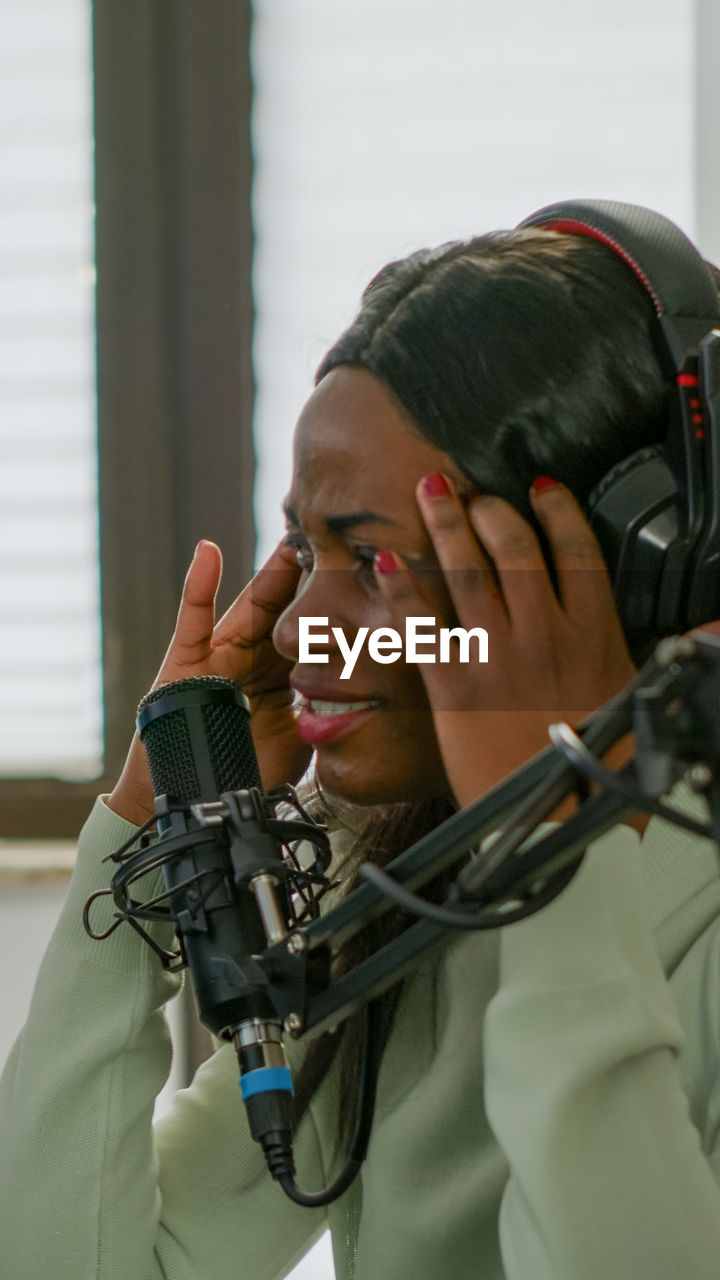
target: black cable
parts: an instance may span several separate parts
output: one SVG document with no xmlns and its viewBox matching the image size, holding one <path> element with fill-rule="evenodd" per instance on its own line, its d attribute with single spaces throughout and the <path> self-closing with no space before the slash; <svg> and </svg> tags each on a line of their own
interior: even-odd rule
<svg viewBox="0 0 720 1280">
<path fill-rule="evenodd" d="M 576 769 L 592 780 L 634 803 L 638 809 L 662 818 L 692 833 L 708 839 L 714 839 L 709 827 L 646 795 L 622 774 L 616 773 L 604 766 L 588 749 L 584 743 L 569 725 L 560 723 L 551 726 L 549 731 L 554 746 L 566 756 Z"/>
<path fill-rule="evenodd" d="M 493 874 L 520 850 L 541 822 L 565 799 L 574 792 L 583 800 L 579 787 L 585 783 L 585 776 L 568 767 L 567 758 L 550 761 L 547 770 L 512 813 L 511 821 L 498 832 L 491 848 L 484 853 L 482 861 L 467 864 L 458 874 L 458 886 L 468 899 L 478 898 Z M 623 690 L 608 701 L 588 720 L 583 721 L 580 730 L 589 744 L 602 754 L 632 727 L 631 707 L 636 691 L 643 686 L 649 674 L 655 670 L 657 663 L 654 656 Z"/>
<path fill-rule="evenodd" d="M 334 1201 L 348 1189 L 364 1161 L 367 1152 L 373 1121 L 377 1083 L 380 1061 L 380 1035 L 382 1008 L 380 1000 L 373 1000 L 366 1006 L 364 1039 L 358 1090 L 358 1101 L 354 1132 L 347 1161 L 342 1170 L 329 1186 L 318 1192 L 305 1192 L 299 1188 L 290 1174 L 282 1174 L 277 1179 L 285 1194 L 296 1203 L 304 1207 L 322 1207 Z"/>
<path fill-rule="evenodd" d="M 558 895 L 576 872 L 582 859 L 582 854 L 546 883 L 538 893 L 517 908 L 506 910 L 496 908 L 479 911 L 473 903 L 453 905 L 431 903 L 409 891 L 374 863 L 364 863 L 359 874 L 406 911 L 450 928 L 470 930 L 487 930 L 514 923 L 529 917 Z M 707 826 L 647 796 L 624 776 L 607 769 L 588 748 L 586 744 L 569 725 L 561 723 L 550 726 L 550 735 L 554 748 L 563 755 L 581 777 L 600 783 L 606 791 L 619 795 L 640 809 L 671 822 L 685 830 L 705 838 L 712 838 L 712 833 Z M 528 817 L 537 818 L 536 808 L 539 800 L 543 807 L 547 804 L 547 790 L 543 796 L 543 787 L 539 785 L 521 810 L 523 837 L 527 838 L 529 831 Z M 562 765 L 549 775 L 553 799 L 556 803 L 566 766 Z M 514 821 L 510 828 L 501 834 L 498 844 L 510 842 L 509 847 L 513 853 L 519 840 Z M 487 860 L 489 864 L 481 881 L 481 886 L 496 867 L 492 849 Z M 503 847 L 501 862 L 506 863 L 509 857 Z"/>
<path fill-rule="evenodd" d="M 468 905 L 466 910 L 433 903 L 408 891 L 379 867 L 371 863 L 364 863 L 360 869 L 361 875 L 405 910 L 417 916 L 435 921 L 448 927 L 467 930 L 491 930 L 524 920 L 536 912 L 559 895 L 575 874 L 582 859 L 576 857 L 570 865 L 563 868 L 531 899 L 522 906 L 505 911 L 496 909 L 480 911 L 473 905 Z"/>
</svg>

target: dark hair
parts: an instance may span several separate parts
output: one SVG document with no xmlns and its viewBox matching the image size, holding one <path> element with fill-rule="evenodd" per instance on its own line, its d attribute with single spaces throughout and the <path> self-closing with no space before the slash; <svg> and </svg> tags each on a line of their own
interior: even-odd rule
<svg viewBox="0 0 720 1280">
<path fill-rule="evenodd" d="M 653 347 L 654 307 L 645 289 L 619 257 L 589 237 L 526 229 L 495 233 L 418 252 L 385 267 L 366 288 L 359 314 L 322 360 L 316 382 L 340 364 L 364 367 L 382 380 L 412 419 L 419 433 L 448 454 L 478 490 L 498 493 L 531 519 L 527 493 L 535 476 L 548 473 L 568 486 L 583 503 L 602 474 L 628 454 L 661 438 L 668 384 L 659 367 Z"/>
</svg>

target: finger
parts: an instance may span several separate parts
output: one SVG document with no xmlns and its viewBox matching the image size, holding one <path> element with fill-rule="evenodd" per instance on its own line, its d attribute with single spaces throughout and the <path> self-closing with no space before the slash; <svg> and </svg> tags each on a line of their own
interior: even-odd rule
<svg viewBox="0 0 720 1280">
<path fill-rule="evenodd" d="M 174 634 L 159 673 L 158 681 L 165 682 L 174 679 L 178 671 L 187 674 L 187 670 L 203 663 L 209 653 L 214 621 L 214 605 L 222 570 L 222 555 L 216 544 L 203 540 L 198 545 L 186 576 Z"/>
<path fill-rule="evenodd" d="M 420 617 L 432 619 L 423 630 L 444 625 L 448 620 L 444 613 L 443 604 L 438 608 L 437 593 L 432 587 L 428 589 L 427 580 L 421 582 L 410 570 L 402 557 L 389 550 L 379 550 L 375 556 L 374 561 L 375 578 L 388 613 L 390 625 L 404 635 L 406 619 Z"/>
<path fill-rule="evenodd" d="M 294 550 L 283 541 L 279 544 L 215 626 L 212 639 L 213 649 L 227 643 L 243 648 L 252 646 L 271 634 L 277 620 L 294 596 L 302 571 L 297 564 Z"/>
<path fill-rule="evenodd" d="M 493 563 L 507 611 L 514 629 L 534 636 L 536 627 L 542 619 L 550 618 L 558 612 L 558 605 L 550 575 L 535 532 L 519 512 L 509 503 L 495 495 L 480 494 L 472 496 L 468 504 L 468 517 L 473 529 Z"/>
<path fill-rule="evenodd" d="M 556 570 L 561 602 L 565 612 L 579 618 L 596 618 L 600 615 L 615 617 L 612 588 L 606 566 L 598 543 L 579 504 L 568 489 L 547 477 L 540 477 L 530 490 L 530 499 L 535 513 L 547 536 Z"/>
<path fill-rule="evenodd" d="M 423 477 L 416 491 L 417 500 L 457 615 L 460 622 L 481 616 L 506 617 L 505 606 L 492 566 L 478 540 L 467 513 L 450 479 L 440 472 Z"/>
<path fill-rule="evenodd" d="M 387 550 L 376 553 L 374 565 L 378 588 L 385 604 L 390 625 L 405 639 L 404 662 L 418 665 L 432 703 L 445 706 L 445 697 L 454 697 L 455 687 L 453 664 L 442 656 L 442 643 L 438 654 L 438 628 L 445 625 L 442 616 L 439 617 L 427 592 L 399 555 Z M 418 624 L 414 656 L 405 620 L 412 619 L 428 619 Z M 449 692 L 444 692 L 447 684 Z"/>
</svg>

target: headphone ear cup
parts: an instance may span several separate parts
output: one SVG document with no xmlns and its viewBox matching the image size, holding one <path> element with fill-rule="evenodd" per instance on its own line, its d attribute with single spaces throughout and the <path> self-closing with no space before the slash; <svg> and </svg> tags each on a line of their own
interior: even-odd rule
<svg viewBox="0 0 720 1280">
<path fill-rule="evenodd" d="M 637 467 L 662 455 L 662 447 L 659 443 L 642 449 L 619 461 L 599 480 L 589 495 L 586 505 L 586 513 L 590 519 L 594 511 L 598 508 L 604 497 L 616 483 Z"/>
<path fill-rule="evenodd" d="M 720 296 L 712 270 L 680 228 L 653 211 L 617 202 L 577 200 L 547 206 L 526 218 L 519 226 L 592 237 L 620 256 L 645 289 L 655 309 L 656 323 L 652 333 L 661 375 L 669 393 L 663 446 L 638 451 L 606 475 L 590 497 L 588 513 L 611 572 L 618 609 L 628 638 L 681 632 L 717 615 L 720 584 Z"/>
<path fill-rule="evenodd" d="M 678 493 L 675 479 L 664 457 L 662 445 L 643 448 L 617 464 L 596 485 L 586 504 L 586 515 L 599 543 L 610 574 L 617 609 L 633 656 L 645 655 L 658 636 L 683 629 L 682 599 L 685 567 L 673 566 L 673 574 L 667 574 L 667 549 L 677 540 L 679 524 Z"/>
</svg>

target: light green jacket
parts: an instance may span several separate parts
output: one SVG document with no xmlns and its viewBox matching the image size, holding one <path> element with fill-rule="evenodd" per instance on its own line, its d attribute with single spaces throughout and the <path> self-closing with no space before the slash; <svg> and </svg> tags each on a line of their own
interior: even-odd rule
<svg viewBox="0 0 720 1280">
<path fill-rule="evenodd" d="M 329 1221 L 338 1280 L 716 1280 L 720 1275 L 719 1120 L 720 888 L 715 847 L 653 820 L 643 838 L 621 826 L 593 846 L 579 874 L 558 900 L 530 919 L 495 934 L 463 934 L 408 979 L 384 1058 L 369 1157 L 351 1190 L 326 1213 L 293 1205 L 266 1174 L 262 1154 L 247 1132 L 233 1051 L 225 1046 L 203 1068 L 152 1133 L 153 1102 L 169 1071 L 170 1043 L 162 1007 L 179 986 L 128 926 L 102 944 L 87 938 L 80 919 L 87 894 L 109 882 L 101 858 L 125 840 L 132 828 L 98 802 L 84 833 L 68 899 L 42 967 L 26 1027 L 9 1060 L 0 1089 L 0 1274 L 8 1280 L 271 1280 L 285 1275 Z M 298 1183 L 308 1189 L 330 1178 L 338 1097 L 334 1071 L 319 1091 L 297 1137 Z"/>
</svg>

